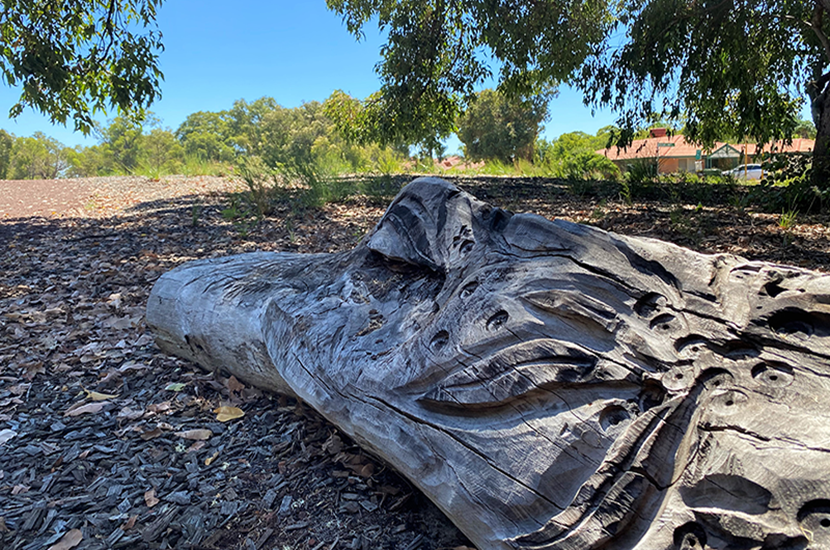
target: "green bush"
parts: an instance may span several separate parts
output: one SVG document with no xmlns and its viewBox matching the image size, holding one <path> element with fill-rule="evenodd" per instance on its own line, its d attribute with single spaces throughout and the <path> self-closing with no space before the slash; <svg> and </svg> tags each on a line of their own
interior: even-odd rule
<svg viewBox="0 0 830 550">
<path fill-rule="evenodd" d="M 590 179 L 617 180 L 620 176 L 619 168 L 608 158 L 593 152 L 583 151 L 565 158 L 562 164 L 562 170 L 566 177 L 570 179 Z"/>
<path fill-rule="evenodd" d="M 656 181 L 657 175 L 657 166 L 655 162 L 649 159 L 635 159 L 632 163 L 627 166 L 626 178 L 630 185 L 647 185 L 652 184 Z"/>
<path fill-rule="evenodd" d="M 257 156 L 243 158 L 239 165 L 239 172 L 248 189 L 244 196 L 248 204 L 259 219 L 273 212 L 273 203 L 277 186 L 276 174 Z"/>
<path fill-rule="evenodd" d="M 758 185 L 753 187 L 750 192 L 750 201 L 767 211 L 782 212 L 805 212 L 823 210 L 830 202 L 830 189 L 821 189 L 812 183 L 812 172 L 811 157 L 804 155 L 780 154 L 774 154 L 767 157 L 764 162 L 765 176 Z"/>
</svg>

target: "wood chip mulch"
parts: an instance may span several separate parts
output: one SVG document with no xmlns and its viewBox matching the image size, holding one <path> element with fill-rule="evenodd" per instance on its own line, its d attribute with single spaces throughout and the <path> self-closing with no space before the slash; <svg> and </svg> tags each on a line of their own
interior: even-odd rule
<svg viewBox="0 0 830 550">
<path fill-rule="evenodd" d="M 27 206 L 40 199 L 12 182 L 0 182 L 5 198 L 21 207 L 0 218 L 0 406 L 0 548 L 14 550 L 81 548 L 345 550 L 349 549 L 462 550 L 472 545 L 415 488 L 370 456 L 304 404 L 248 387 L 226 374 L 210 375 L 188 362 L 162 354 L 143 323 L 146 298 L 159 275 L 185 261 L 252 251 L 331 252 L 350 249 L 378 221 L 388 200 L 357 198 L 316 209 L 296 209 L 285 203 L 259 225 L 240 227 L 221 215 L 229 201 L 223 194 L 239 188 L 238 181 L 219 178 L 171 178 L 156 182 L 141 178 L 99 178 L 75 182 L 76 197 L 62 187 L 63 210 L 52 203 L 37 217 Z M 650 203 L 627 205 L 618 200 L 574 199 L 556 182 L 492 178 L 457 181 L 467 190 L 502 207 L 593 224 L 619 232 L 662 238 L 703 251 L 736 253 L 748 257 L 830 271 L 828 218 L 802 217 L 790 229 L 779 228 L 780 216 L 720 207 Z M 47 192 L 50 184 L 40 183 L 28 188 Z"/>
</svg>

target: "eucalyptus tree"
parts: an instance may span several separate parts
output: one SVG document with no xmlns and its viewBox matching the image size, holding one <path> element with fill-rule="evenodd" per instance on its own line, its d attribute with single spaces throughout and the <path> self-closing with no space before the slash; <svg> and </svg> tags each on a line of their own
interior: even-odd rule
<svg viewBox="0 0 830 550">
<path fill-rule="evenodd" d="M 671 117 L 685 115 L 685 136 L 708 145 L 722 135 L 742 136 L 760 143 L 791 138 L 799 123 L 799 112 L 806 101 L 810 102 L 817 131 L 817 141 L 814 154 L 814 182 L 825 188 L 830 187 L 830 101 L 828 94 L 830 51 L 828 12 L 830 1 L 760 0 L 681 0 L 626 0 L 617 25 L 626 31 L 620 47 L 612 48 L 610 38 L 601 53 L 588 59 L 575 78 L 593 104 L 608 104 L 620 112 L 624 127 L 629 128 L 649 111 L 660 111 Z"/>
<path fill-rule="evenodd" d="M 354 132 L 358 138 L 372 138 L 388 143 L 411 143 L 432 146 L 455 129 L 455 122 L 474 97 L 478 85 L 494 74 L 491 55 L 496 58 L 503 87 L 518 95 L 527 97 L 571 76 L 597 48 L 615 23 L 607 0 L 573 0 L 562 2 L 539 2 L 448 0 L 327 0 L 328 7 L 341 15 L 350 31 L 360 38 L 364 26 L 375 20 L 388 34 L 388 41 L 381 51 L 382 60 L 377 67 L 381 80 L 381 91 L 362 102 L 349 101 L 345 94 L 334 104 L 342 116 L 333 116 L 338 122 L 351 121 L 370 130 Z M 337 109 L 330 109 L 331 115 L 336 115 Z"/>
<path fill-rule="evenodd" d="M 513 162 L 520 158 L 533 160 L 534 146 L 541 129 L 541 124 L 547 117 L 548 94 L 540 94 L 531 98 L 511 97 L 490 89 L 486 89 L 479 93 L 458 121 L 458 137 L 465 147 L 465 155 L 472 159 L 497 159 L 503 162 Z"/>
<path fill-rule="evenodd" d="M 234 159 L 236 152 L 233 146 L 230 128 L 230 117 L 228 111 L 214 112 L 208 112 L 200 111 L 187 116 L 183 123 L 175 131 L 176 136 L 183 145 L 186 154 L 204 161 L 213 161 L 228 162 Z"/>
<path fill-rule="evenodd" d="M 526 94 L 545 85 L 567 82 L 584 92 L 585 103 L 595 108 L 609 106 L 619 114 L 619 143 L 630 141 L 636 128 L 656 112 L 670 118 L 684 118 L 686 137 L 709 144 L 723 133 L 740 135 L 758 142 L 790 138 L 798 123 L 798 112 L 809 100 L 817 130 L 813 180 L 825 188 L 830 187 L 830 43 L 829 0 L 487 0 L 327 0 L 328 7 L 341 15 L 349 31 L 359 37 L 364 27 L 375 22 L 389 34 L 377 69 L 382 81 L 375 125 L 401 133 L 424 117 L 434 117 L 447 127 L 474 94 L 474 89 L 496 73 L 502 89 Z"/>
<path fill-rule="evenodd" d="M 36 132 L 30 137 L 16 137 L 11 148 L 8 175 L 11 179 L 55 179 L 62 175 L 69 165 L 66 156 L 66 151 L 64 145 L 40 132 Z"/>
<path fill-rule="evenodd" d="M 12 150 L 15 137 L 4 130 L 0 129 L 0 179 L 6 179 L 9 171 Z"/>
</svg>

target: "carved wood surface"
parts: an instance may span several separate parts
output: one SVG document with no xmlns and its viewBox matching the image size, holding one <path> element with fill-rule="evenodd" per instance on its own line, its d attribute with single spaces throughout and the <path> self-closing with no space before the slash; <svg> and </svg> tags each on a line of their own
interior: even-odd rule
<svg viewBox="0 0 830 550">
<path fill-rule="evenodd" d="M 256 253 L 189 263 L 160 277 L 148 302 L 147 320 L 163 350 L 191 359 L 208 369 L 225 369 L 251 384 L 299 397 L 419 486 L 480 549 L 637 549 L 830 548 L 830 278 L 824 274 L 725 255 L 703 255 L 660 241 L 625 237 L 590 227 L 492 208 L 440 179 L 420 178 L 400 192 L 375 229 L 353 251 L 337 254 Z"/>
</svg>

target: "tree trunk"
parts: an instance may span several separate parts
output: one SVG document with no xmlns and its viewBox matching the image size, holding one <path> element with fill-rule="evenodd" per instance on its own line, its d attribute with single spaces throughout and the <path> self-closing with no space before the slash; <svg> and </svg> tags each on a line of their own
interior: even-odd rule
<svg viewBox="0 0 830 550">
<path fill-rule="evenodd" d="M 813 154 L 812 184 L 820 190 L 825 190 L 830 189 L 830 95 L 825 91 L 818 100 L 822 102 L 821 114 L 816 124 L 817 132 Z"/>
<path fill-rule="evenodd" d="M 811 183 L 821 191 L 830 189 L 830 92 L 828 85 L 830 81 L 830 72 L 808 84 L 807 90 L 811 103 L 811 113 L 817 132 L 812 158 L 812 166 Z"/>
<path fill-rule="evenodd" d="M 159 278 L 149 299 L 147 318 L 161 348 L 214 370 L 224 368 L 253 385 L 298 396 L 360 443 L 406 476 L 440 507 L 480 549 L 624 549 L 829 548 L 830 533 L 830 278 L 818 273 L 723 255 L 703 255 L 656 240 L 623 237 L 594 228 L 491 208 L 441 180 L 424 177 L 404 188 L 376 227 L 352 252 L 314 255 L 259 253 L 189 263 Z"/>
</svg>

